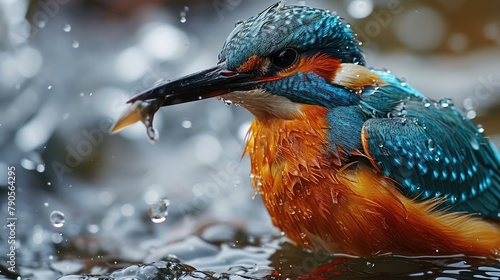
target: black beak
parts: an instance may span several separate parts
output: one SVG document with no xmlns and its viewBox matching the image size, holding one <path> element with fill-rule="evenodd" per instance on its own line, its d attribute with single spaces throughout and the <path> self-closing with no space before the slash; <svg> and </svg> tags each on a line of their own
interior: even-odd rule
<svg viewBox="0 0 500 280">
<path fill-rule="evenodd" d="M 175 80 L 160 84 L 137 95 L 130 99 L 127 103 L 133 103 L 139 100 L 144 101 L 154 99 L 163 99 L 161 106 L 166 106 L 194 101 L 219 96 L 234 91 L 241 91 L 250 90 L 256 88 L 261 81 L 254 75 L 247 73 L 240 73 L 226 69 L 225 64 L 220 64 L 212 68 L 182 77 Z"/>
<path fill-rule="evenodd" d="M 146 125 L 148 136 L 152 142 L 156 141 L 157 134 L 152 125 L 154 115 L 160 107 L 189 102 L 218 96 L 235 91 L 248 91 L 256 88 L 267 79 L 260 78 L 251 73 L 240 73 L 226 69 L 226 65 L 223 63 L 212 68 L 205 70 L 161 84 L 155 86 L 131 98 L 128 102 L 131 106 L 124 112 L 111 129 L 112 134 L 138 121 L 142 121 Z"/>
</svg>

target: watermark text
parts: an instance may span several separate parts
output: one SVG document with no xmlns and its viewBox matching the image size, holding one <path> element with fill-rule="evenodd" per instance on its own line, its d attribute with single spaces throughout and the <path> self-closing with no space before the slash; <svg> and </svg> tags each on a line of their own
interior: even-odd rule
<svg viewBox="0 0 500 280">
<path fill-rule="evenodd" d="M 16 270 L 16 224 L 17 220 L 16 209 L 16 167 L 12 165 L 7 168 L 7 204 L 7 227 L 8 231 L 7 244 L 8 249 L 7 258 L 7 269 L 15 274 Z"/>
</svg>

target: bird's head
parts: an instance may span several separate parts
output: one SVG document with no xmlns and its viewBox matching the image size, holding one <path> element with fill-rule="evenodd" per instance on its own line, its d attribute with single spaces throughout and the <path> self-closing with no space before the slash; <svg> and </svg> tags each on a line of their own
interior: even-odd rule
<svg viewBox="0 0 500 280">
<path fill-rule="evenodd" d="M 342 23 L 341 18 L 328 11 L 304 6 L 285 6 L 279 3 L 242 22 L 238 23 L 227 39 L 219 56 L 219 63 L 215 67 L 156 86 L 132 98 L 128 103 L 145 102 L 153 110 L 146 110 L 146 117 L 152 118 L 151 111 L 156 111 L 159 107 L 188 102 L 218 96 L 239 104 L 247 109 L 257 117 L 293 118 L 298 111 L 301 104 L 321 105 L 327 107 L 352 105 L 358 97 L 355 92 L 346 91 L 346 87 L 351 81 L 339 81 L 338 77 L 344 64 L 354 65 L 348 71 L 352 75 L 342 74 L 352 78 L 360 69 L 364 69 L 364 59 L 354 35 L 347 24 Z M 130 123 L 119 121 L 113 130 L 118 130 Z M 144 115 L 132 119 L 133 121 L 144 120 Z M 369 84 L 374 80 L 370 78 Z"/>
</svg>

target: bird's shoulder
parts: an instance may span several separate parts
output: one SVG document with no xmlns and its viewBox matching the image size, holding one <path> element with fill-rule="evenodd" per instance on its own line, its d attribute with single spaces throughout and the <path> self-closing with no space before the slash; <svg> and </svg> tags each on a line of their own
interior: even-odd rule
<svg viewBox="0 0 500 280">
<path fill-rule="evenodd" d="M 365 153 L 371 157 L 374 165 L 385 174 L 398 182 L 402 191 L 408 196 L 422 199 L 439 198 L 445 201 L 444 206 L 453 206 L 454 210 L 476 213 L 495 218 L 500 210 L 500 158 L 496 149 L 483 134 L 482 129 L 477 126 L 458 109 L 450 99 L 431 100 L 413 88 L 406 82 L 385 71 L 372 70 L 384 81 L 385 85 L 366 88 L 363 93 L 360 108 L 364 108 L 364 117 L 361 129 L 361 144 Z"/>
</svg>

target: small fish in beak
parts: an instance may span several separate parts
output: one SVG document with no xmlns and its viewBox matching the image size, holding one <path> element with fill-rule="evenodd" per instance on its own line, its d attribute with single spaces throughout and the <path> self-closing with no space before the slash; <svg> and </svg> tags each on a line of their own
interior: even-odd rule
<svg viewBox="0 0 500 280">
<path fill-rule="evenodd" d="M 149 141 L 154 144 L 159 138 L 157 130 L 153 126 L 153 120 L 155 113 L 159 110 L 163 103 L 165 99 L 164 97 L 158 97 L 153 99 L 129 101 L 131 104 L 122 114 L 112 127 L 110 133 L 114 134 L 126 127 L 139 121 L 141 121 L 146 127 L 146 131 Z"/>
</svg>

